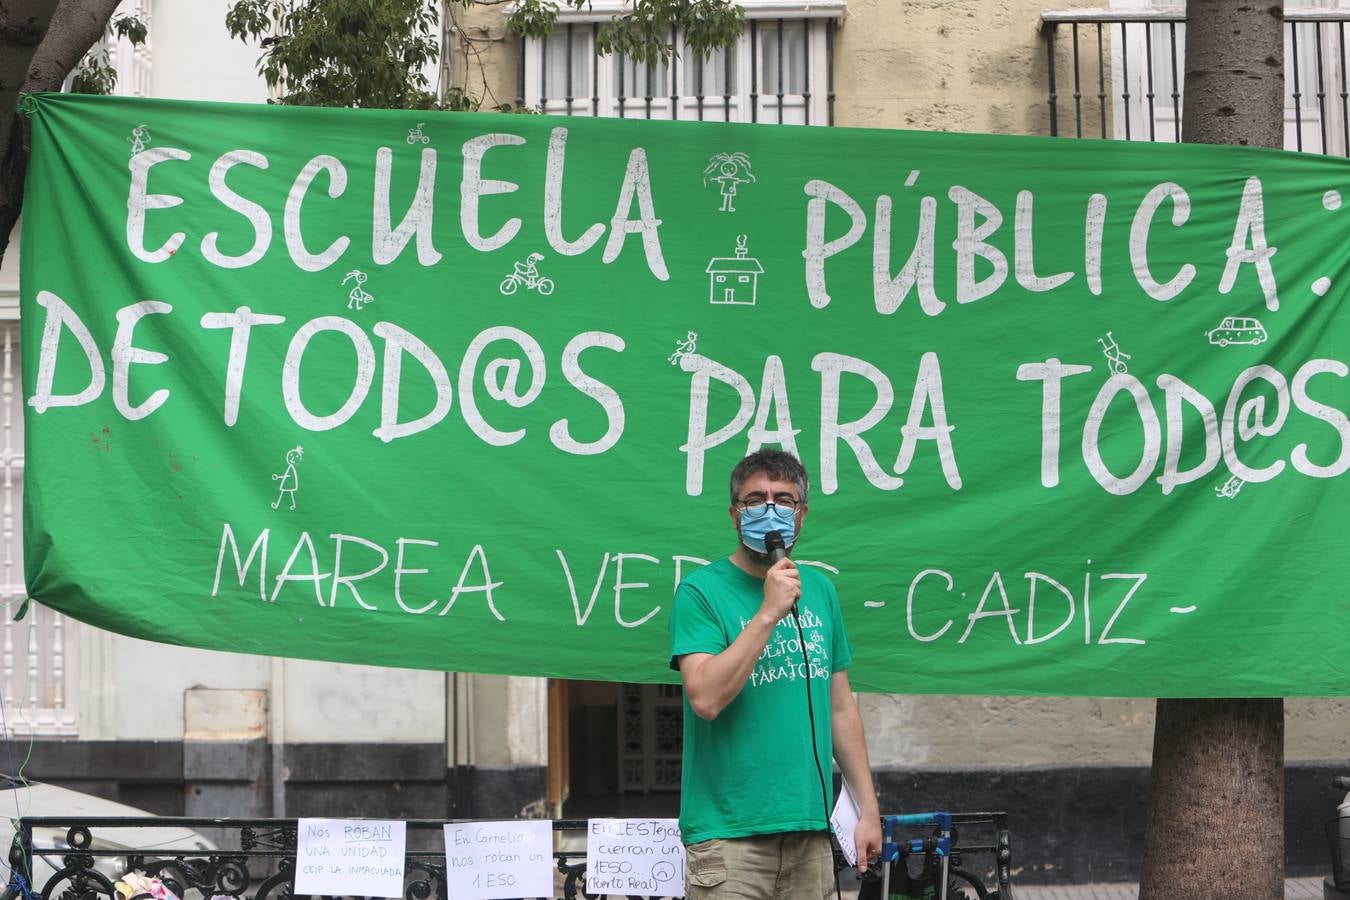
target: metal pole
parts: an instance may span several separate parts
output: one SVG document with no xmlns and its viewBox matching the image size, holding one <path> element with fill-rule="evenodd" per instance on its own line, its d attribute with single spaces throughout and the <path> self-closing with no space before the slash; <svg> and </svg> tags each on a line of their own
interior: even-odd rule
<svg viewBox="0 0 1350 900">
<path fill-rule="evenodd" d="M 1055 54 L 1055 40 L 1057 29 L 1057 25 L 1051 24 L 1047 34 L 1047 47 L 1049 91 L 1050 135 L 1057 136 L 1057 100 Z"/>
</svg>

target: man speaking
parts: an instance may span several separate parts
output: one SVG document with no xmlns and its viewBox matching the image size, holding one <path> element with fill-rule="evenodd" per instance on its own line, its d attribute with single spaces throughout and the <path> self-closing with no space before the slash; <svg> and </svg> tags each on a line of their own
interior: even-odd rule
<svg viewBox="0 0 1350 900">
<path fill-rule="evenodd" d="M 826 898 L 837 893 L 828 822 L 831 805 L 828 787 L 832 752 L 859 806 L 860 820 L 854 835 L 860 869 L 880 853 L 880 824 L 861 720 L 845 670 L 853 658 L 833 584 L 815 568 L 798 568 L 787 556 L 795 547 L 807 514 L 808 478 L 801 461 L 781 450 L 762 449 L 742 459 L 732 472 L 730 517 L 738 538 L 734 553 L 688 575 L 677 589 L 670 624 L 671 665 L 681 673 L 685 698 L 681 829 L 687 852 L 686 897 L 691 898 Z"/>
</svg>

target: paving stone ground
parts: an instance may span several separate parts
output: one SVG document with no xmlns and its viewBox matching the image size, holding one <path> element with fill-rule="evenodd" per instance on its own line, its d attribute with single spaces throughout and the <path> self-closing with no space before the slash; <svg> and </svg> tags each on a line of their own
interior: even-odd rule
<svg viewBox="0 0 1350 900">
<path fill-rule="evenodd" d="M 1015 900 L 1138 900 L 1138 885 L 1127 883 L 1104 884 L 1067 886 L 1014 886 Z M 1323 900 L 1322 877 L 1285 880 L 1285 900 Z"/>
<path fill-rule="evenodd" d="M 1014 882 L 1014 900 L 1138 900 L 1139 892 L 1137 883 L 1116 883 L 1058 886 L 1032 885 L 1020 885 Z M 1287 879 L 1285 883 L 1285 900 L 1323 900 L 1322 884 L 1324 880 L 1320 877 Z M 845 890 L 843 894 L 844 900 L 856 899 L 856 892 Z"/>
</svg>

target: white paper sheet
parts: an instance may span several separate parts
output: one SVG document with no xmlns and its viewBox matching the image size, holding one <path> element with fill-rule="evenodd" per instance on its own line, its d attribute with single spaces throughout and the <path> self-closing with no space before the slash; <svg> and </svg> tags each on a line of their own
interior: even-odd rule
<svg viewBox="0 0 1350 900">
<path fill-rule="evenodd" d="M 592 819 L 588 822 L 586 891 L 591 894 L 639 895 L 684 897 L 685 854 L 677 819 Z"/>
<path fill-rule="evenodd" d="M 465 900 L 502 900 L 506 898 L 554 897 L 553 829 L 550 821 L 518 820 L 448 824 L 444 826 L 447 867 L 448 896 Z"/>
<path fill-rule="evenodd" d="M 297 895 L 361 895 L 384 898 L 402 898 L 406 841 L 406 823 L 402 821 L 303 819 L 298 820 L 298 835 L 294 890 Z"/>
<path fill-rule="evenodd" d="M 859 810 L 846 781 L 841 778 L 841 789 L 830 819 L 831 826 L 842 851 L 850 865 L 857 866 L 857 850 L 855 844 L 855 829 L 860 820 Z"/>
</svg>

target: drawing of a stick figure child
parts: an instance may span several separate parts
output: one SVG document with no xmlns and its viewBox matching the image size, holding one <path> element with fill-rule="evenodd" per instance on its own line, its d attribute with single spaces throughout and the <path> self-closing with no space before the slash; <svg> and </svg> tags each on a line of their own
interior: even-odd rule
<svg viewBox="0 0 1350 900">
<path fill-rule="evenodd" d="M 545 258 L 543 254 L 536 252 L 532 252 L 528 256 L 525 262 L 516 261 L 513 265 L 514 271 L 528 286 L 538 279 L 539 275 L 537 268 L 537 262 L 541 261 Z"/>
<path fill-rule="evenodd" d="M 705 188 L 709 181 L 717 181 L 721 187 L 722 205 L 719 211 L 735 212 L 733 202 L 739 184 L 756 182 L 756 178 L 751 171 L 751 164 L 747 155 L 742 152 L 715 154 L 710 160 L 702 175 Z"/>
<path fill-rule="evenodd" d="M 278 498 L 271 505 L 273 509 L 277 509 L 285 495 L 290 494 L 290 510 L 296 509 L 295 494 L 298 489 L 298 475 L 295 464 L 303 458 L 303 449 L 300 445 L 285 453 L 285 457 L 287 465 L 283 473 L 272 475 L 273 481 L 280 481 Z"/>
<path fill-rule="evenodd" d="M 679 365 L 681 360 L 687 355 L 695 352 L 698 335 L 695 331 L 691 330 L 687 332 L 687 339 L 676 342 L 676 351 L 668 358 L 668 362 L 672 365 Z"/>
<path fill-rule="evenodd" d="M 150 140 L 150 134 L 146 125 L 142 124 L 132 128 L 131 137 L 127 139 L 132 142 L 131 153 L 133 156 L 145 150 Z"/>
<path fill-rule="evenodd" d="M 363 289 L 363 285 L 368 280 L 368 276 L 360 270 L 351 270 L 344 278 L 341 284 L 346 285 L 349 280 L 355 279 L 356 284 L 349 293 L 349 299 L 348 308 L 360 311 L 363 305 L 374 301 L 374 297 Z"/>
<path fill-rule="evenodd" d="M 1124 374 L 1129 370 L 1126 361 L 1133 357 L 1123 352 L 1114 338 L 1112 332 L 1108 331 L 1106 337 L 1097 339 L 1107 360 L 1110 370 L 1116 374 Z"/>
</svg>

